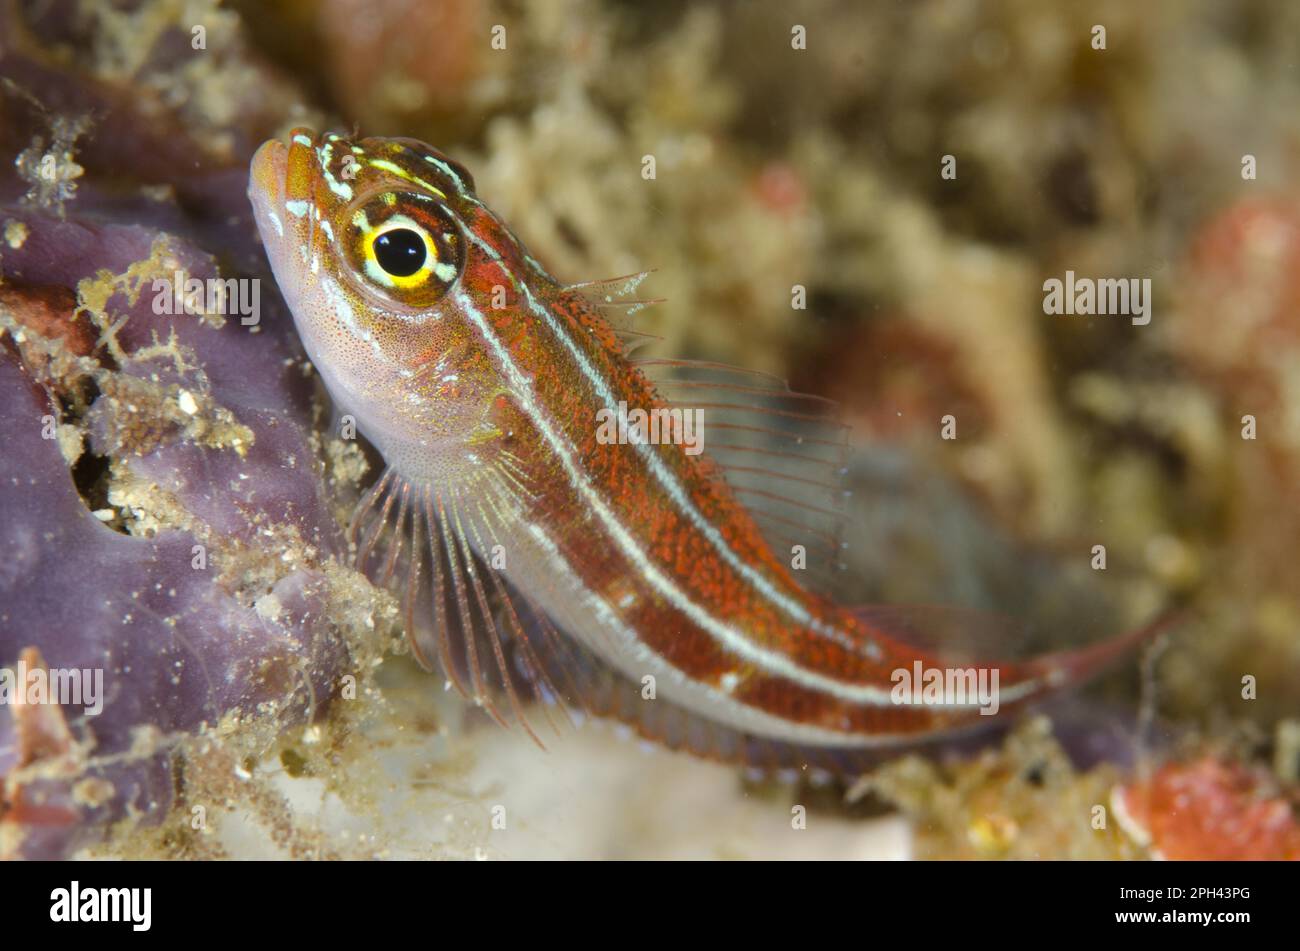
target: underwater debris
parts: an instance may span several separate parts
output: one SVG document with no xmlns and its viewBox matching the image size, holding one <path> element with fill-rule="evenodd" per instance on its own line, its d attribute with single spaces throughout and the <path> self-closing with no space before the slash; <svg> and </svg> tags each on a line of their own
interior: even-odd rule
<svg viewBox="0 0 1300 951">
<path fill-rule="evenodd" d="M 1139 857 L 1140 853 L 1113 822 L 1098 821 L 1098 808 L 1107 804 L 1107 791 L 1117 778 L 1117 768 L 1104 762 L 1085 770 L 1076 767 L 1062 745 L 1053 737 L 1052 724 L 1045 716 L 1027 719 L 1002 745 L 963 760 L 937 763 L 913 756 L 904 757 L 863 778 L 848 794 L 851 801 L 873 794 L 910 815 L 916 827 L 916 852 L 918 858 L 981 859 L 1118 859 Z"/>
<path fill-rule="evenodd" d="M 91 127 L 88 117 L 72 119 L 57 115 L 51 122 L 52 141 L 48 143 L 40 136 L 14 161 L 18 175 L 30 185 L 24 197 L 27 202 L 62 216 L 67 202 L 75 198 L 79 180 L 86 170 L 74 160 L 76 141 Z M 24 236 L 19 223 L 6 226 L 6 239 L 10 247 L 20 247 Z"/>
</svg>

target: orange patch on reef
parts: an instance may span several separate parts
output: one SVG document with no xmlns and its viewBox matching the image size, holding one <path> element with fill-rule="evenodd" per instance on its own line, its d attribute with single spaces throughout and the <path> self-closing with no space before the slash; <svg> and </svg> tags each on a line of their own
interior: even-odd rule
<svg viewBox="0 0 1300 951">
<path fill-rule="evenodd" d="M 1113 799 L 1127 831 L 1161 857 L 1172 860 L 1300 860 L 1300 826 L 1292 804 L 1264 775 L 1235 764 L 1207 757 L 1189 763 L 1164 765 L 1148 780 L 1116 788 Z"/>
</svg>

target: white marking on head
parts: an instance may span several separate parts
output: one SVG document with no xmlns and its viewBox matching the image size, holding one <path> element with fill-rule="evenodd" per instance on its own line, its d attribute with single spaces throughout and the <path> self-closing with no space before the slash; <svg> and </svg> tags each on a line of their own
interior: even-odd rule
<svg viewBox="0 0 1300 951">
<path fill-rule="evenodd" d="M 388 171 L 406 180 L 414 182 L 437 194 L 444 199 L 447 197 L 444 192 L 422 179 L 411 174 L 399 166 L 387 160 L 375 159 L 370 162 L 371 166 Z"/>
<path fill-rule="evenodd" d="M 452 170 L 448 164 L 430 155 L 425 155 L 423 159 L 438 168 L 451 179 L 460 193 L 464 194 L 466 190 L 463 182 L 457 174 Z"/>
<path fill-rule="evenodd" d="M 353 191 L 349 185 L 337 181 L 333 175 L 330 166 L 333 145 L 331 141 L 317 150 L 318 161 L 321 168 L 323 177 L 331 191 L 338 195 L 346 201 L 350 201 L 353 195 Z"/>
</svg>

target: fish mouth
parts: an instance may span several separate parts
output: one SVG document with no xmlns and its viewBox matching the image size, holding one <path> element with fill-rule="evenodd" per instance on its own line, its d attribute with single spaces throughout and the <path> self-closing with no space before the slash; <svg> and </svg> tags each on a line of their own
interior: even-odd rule
<svg viewBox="0 0 1300 951">
<path fill-rule="evenodd" d="M 277 202 L 281 201 L 287 172 L 287 158 L 289 150 L 283 141 L 273 139 L 265 142 L 256 151 L 251 161 L 248 194 L 250 200 L 256 201 L 270 198 Z"/>
<path fill-rule="evenodd" d="M 316 206 L 319 167 L 315 134 L 308 128 L 294 128 L 286 140 L 274 139 L 266 141 L 257 149 L 250 162 L 247 193 L 254 212 L 253 216 L 269 263 L 280 290 L 292 308 L 311 278 L 301 265 L 322 239 L 322 232 L 318 225 L 320 213 Z"/>
<path fill-rule="evenodd" d="M 249 170 L 248 196 L 254 211 L 254 219 L 270 262 L 283 288 L 294 283 L 297 267 L 295 260 L 299 253 L 318 250 L 324 234 L 319 226 L 323 211 L 318 205 L 318 183 L 321 173 L 316 134 L 311 129 L 299 127 L 290 131 L 286 140 L 272 139 L 263 143 L 252 157 Z"/>
<path fill-rule="evenodd" d="M 250 163 L 249 196 L 255 202 L 260 200 L 283 206 L 284 202 L 310 200 L 315 190 L 315 181 L 318 171 L 316 134 L 310 128 L 298 127 L 290 131 L 286 141 L 275 139 L 268 140 L 257 149 Z"/>
</svg>

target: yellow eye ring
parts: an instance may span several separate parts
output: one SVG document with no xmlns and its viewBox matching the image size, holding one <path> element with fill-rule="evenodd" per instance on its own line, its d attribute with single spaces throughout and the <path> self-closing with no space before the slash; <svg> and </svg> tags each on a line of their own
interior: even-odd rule
<svg viewBox="0 0 1300 951">
<path fill-rule="evenodd" d="M 465 263 L 465 241 L 460 223 L 451 207 L 421 193 L 409 192 L 365 193 L 339 216 L 334 241 L 346 265 L 340 271 L 362 294 L 373 295 L 376 304 L 396 309 L 424 310 L 439 300 L 458 280 Z"/>
<path fill-rule="evenodd" d="M 437 245 L 425 228 L 405 215 L 394 215 L 377 228 L 367 231 L 362 241 L 366 274 L 379 285 L 396 289 L 411 289 L 423 285 L 435 271 L 439 262 Z"/>
</svg>

